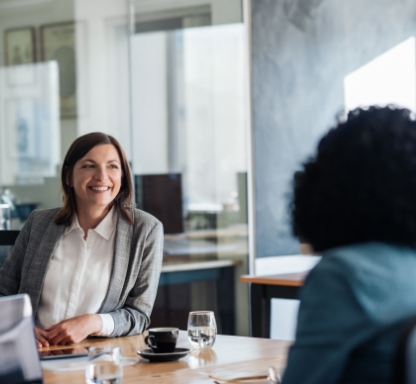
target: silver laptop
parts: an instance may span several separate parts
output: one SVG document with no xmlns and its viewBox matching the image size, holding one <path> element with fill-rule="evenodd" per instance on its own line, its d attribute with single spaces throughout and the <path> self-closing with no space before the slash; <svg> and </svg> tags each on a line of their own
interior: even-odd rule
<svg viewBox="0 0 416 384">
<path fill-rule="evenodd" d="M 17 384 L 43 384 L 43 376 L 33 328 L 32 309 L 29 296 L 25 294 L 4 297 L 0 297 L 0 383 Z"/>
</svg>

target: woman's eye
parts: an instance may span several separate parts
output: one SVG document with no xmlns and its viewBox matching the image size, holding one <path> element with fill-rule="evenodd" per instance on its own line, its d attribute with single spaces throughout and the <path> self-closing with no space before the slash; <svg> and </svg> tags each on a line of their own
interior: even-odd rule
<svg viewBox="0 0 416 384">
<path fill-rule="evenodd" d="M 84 165 L 83 168 L 90 169 L 88 168 L 93 168 L 93 165 L 87 164 L 88 165 Z"/>
<path fill-rule="evenodd" d="M 114 165 L 110 165 L 110 168 L 114 169 L 118 169 L 118 166 L 113 164 Z"/>
</svg>

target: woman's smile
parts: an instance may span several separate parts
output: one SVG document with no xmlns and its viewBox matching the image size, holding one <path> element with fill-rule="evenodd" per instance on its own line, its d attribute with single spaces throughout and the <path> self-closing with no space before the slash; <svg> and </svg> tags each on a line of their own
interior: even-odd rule
<svg viewBox="0 0 416 384">
<path fill-rule="evenodd" d="M 109 187 L 88 187 L 92 190 L 98 192 L 105 192 L 109 190 L 111 188 Z"/>
</svg>

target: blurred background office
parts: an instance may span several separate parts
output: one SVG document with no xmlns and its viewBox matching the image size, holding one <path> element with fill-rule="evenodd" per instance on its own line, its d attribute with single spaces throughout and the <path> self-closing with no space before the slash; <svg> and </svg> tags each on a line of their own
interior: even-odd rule
<svg viewBox="0 0 416 384">
<path fill-rule="evenodd" d="M 32 209 L 61 206 L 59 171 L 64 153 L 75 138 L 88 132 L 101 131 L 115 136 L 125 148 L 133 170 L 137 205 L 160 219 L 165 226 L 165 263 L 168 267 L 158 297 L 153 324 L 182 320 L 179 325 L 184 329 L 183 319 L 190 309 L 219 309 L 217 290 L 228 288 L 217 283 L 223 277 L 234 277 L 247 271 L 247 172 L 246 49 L 242 2 L 238 0 L 180 1 L 70 0 L 0 0 L 0 192 L 2 204 L 10 207 L 9 229 L 20 229 Z M 222 306 L 237 307 L 230 315 L 234 324 L 227 332 L 247 334 L 248 330 L 248 300 L 245 287 L 231 281 L 231 302 Z M 180 269 L 193 268 L 200 278 L 179 276 Z"/>
<path fill-rule="evenodd" d="M 287 199 L 292 178 L 302 160 L 313 150 L 319 137 L 333 124 L 335 116 L 359 105 L 396 103 L 414 110 L 416 101 L 415 60 L 416 4 L 413 0 L 354 0 L 0 0 L 0 201 L 11 220 L 1 220 L 2 229 L 19 229 L 32 209 L 60 206 L 59 171 L 64 153 L 75 138 L 88 132 L 103 131 L 116 137 L 126 150 L 134 173 L 137 205 L 161 219 L 165 227 L 165 267 L 155 311 L 154 324 L 171 322 L 182 328 L 189 309 L 219 309 L 225 314 L 220 322 L 230 332 L 245 335 L 249 333 L 248 296 L 246 285 L 238 283 L 238 276 L 245 273 L 296 272 L 300 267 L 283 256 L 299 254 L 299 241 L 292 236 L 288 222 Z M 276 327 L 272 337 L 285 337 L 277 331 L 283 327 Z M 225 326 L 227 315 L 231 320 L 231 329 Z M 231 280 L 231 287 L 220 283 L 225 279 Z"/>
</svg>

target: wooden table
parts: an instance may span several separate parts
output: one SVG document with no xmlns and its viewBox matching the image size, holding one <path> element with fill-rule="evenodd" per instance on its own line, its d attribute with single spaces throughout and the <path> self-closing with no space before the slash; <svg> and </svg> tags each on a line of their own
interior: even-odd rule
<svg viewBox="0 0 416 384">
<path fill-rule="evenodd" d="M 136 383 L 180 384 L 187 383 L 214 383 L 213 379 L 209 378 L 209 374 L 213 372 L 220 373 L 233 373 L 266 371 L 271 364 L 279 370 L 285 367 L 287 351 L 290 343 L 285 341 L 218 335 L 215 345 L 212 349 L 200 350 L 194 350 L 187 357 L 175 362 L 151 363 L 143 359 L 136 365 L 124 368 L 123 384 Z M 124 356 L 137 356 L 136 350 L 147 348 L 144 342 L 144 335 L 109 339 L 88 339 L 77 346 L 105 346 L 120 347 Z M 77 371 L 56 373 L 44 371 L 45 384 L 74 384 L 85 383 L 85 371 Z M 177 346 L 190 348 L 185 331 L 181 331 Z M 260 380 L 256 383 L 267 383 L 267 380 Z"/>
<path fill-rule="evenodd" d="M 254 337 L 261 337 L 270 338 L 270 332 L 271 299 L 275 298 L 292 299 L 297 299 L 299 289 L 302 285 L 306 276 L 309 271 L 305 272 L 273 275 L 267 276 L 255 276 L 245 275 L 240 277 L 241 282 L 250 283 L 251 319 L 251 335 Z"/>
</svg>

